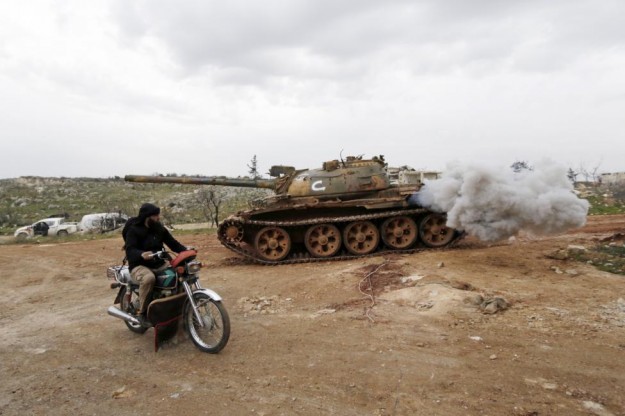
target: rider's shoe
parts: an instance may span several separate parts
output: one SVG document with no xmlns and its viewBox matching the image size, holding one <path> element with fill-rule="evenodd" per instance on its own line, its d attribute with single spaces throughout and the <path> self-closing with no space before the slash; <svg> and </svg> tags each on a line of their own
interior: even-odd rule
<svg viewBox="0 0 625 416">
<path fill-rule="evenodd" d="M 141 313 L 143 314 L 138 314 L 136 317 L 137 319 L 140 323 L 143 328 L 148 328 L 153 327 L 153 325 L 148 319 L 146 315 L 147 314 Z"/>
</svg>

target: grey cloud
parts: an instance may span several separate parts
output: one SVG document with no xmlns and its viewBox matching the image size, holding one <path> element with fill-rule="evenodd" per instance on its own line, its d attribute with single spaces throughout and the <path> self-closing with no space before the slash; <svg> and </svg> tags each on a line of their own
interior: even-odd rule
<svg viewBox="0 0 625 416">
<path fill-rule="evenodd" d="M 112 77 L 105 72 L 93 71 L 87 71 L 79 67 L 71 68 L 51 62 L 37 62 L 30 60 L 21 60 L 18 68 L 29 68 L 28 72 L 15 71 L 5 73 L 15 79 L 28 79 L 38 82 L 45 80 L 45 84 L 53 85 L 65 94 L 64 96 L 80 102 L 82 107 L 95 109 L 99 111 L 141 111 L 163 113 L 172 116 L 181 116 L 188 111 L 184 104 L 177 101 L 175 97 L 160 95 L 154 92 L 140 89 Z"/>
<path fill-rule="evenodd" d="M 296 1 L 287 3 L 271 1 L 250 3 L 232 2 L 179 3 L 165 0 L 151 2 L 141 9 L 124 5 L 114 9 L 114 15 L 118 17 L 120 30 L 129 38 L 151 36 L 164 43 L 181 66 L 190 72 L 216 69 L 232 69 L 235 73 L 232 78 L 237 80 L 243 69 L 250 73 L 255 70 L 261 77 L 308 73 L 311 77 L 335 76 L 339 66 L 334 61 L 348 54 L 359 56 L 362 49 L 373 43 L 375 37 L 371 30 L 357 25 L 345 25 L 345 18 L 357 18 L 349 2 L 314 2 Z M 365 11 L 357 14 L 366 14 L 368 2 L 360 2 Z M 130 22 L 136 21 L 139 27 L 148 29 L 136 30 Z M 297 58 L 304 58 L 303 62 Z"/>
<path fill-rule="evenodd" d="M 147 34 L 148 28 L 148 24 L 142 15 L 138 7 L 138 3 L 126 1 L 119 1 L 111 4 L 111 14 L 120 31 L 125 35 L 124 40 L 139 38 Z"/>
<path fill-rule="evenodd" d="M 154 37 L 167 45 L 180 64 L 190 72 L 212 67 L 231 68 L 245 68 L 269 76 L 281 76 L 286 68 L 293 70 L 295 75 L 304 75 L 304 69 L 291 60 L 294 55 L 306 55 L 306 61 L 323 62 L 326 68 L 314 65 L 308 71 L 314 77 L 329 71 L 334 76 L 341 76 L 342 63 L 353 61 L 365 62 L 370 55 L 385 48 L 389 41 L 399 41 L 402 45 L 416 42 L 413 38 L 436 37 L 437 30 L 428 30 L 427 16 L 419 15 L 420 7 L 401 1 L 380 3 L 376 2 L 312 2 L 302 1 L 285 3 L 273 2 L 251 3 L 232 2 L 226 3 L 173 3 L 169 0 L 162 0 L 155 5 L 153 1 L 140 10 L 126 8 L 117 11 L 121 22 L 133 21 L 139 18 L 127 18 L 126 14 L 141 14 L 148 29 L 144 35 Z M 127 36 L 137 36 L 137 32 L 123 25 L 119 25 Z"/>
<path fill-rule="evenodd" d="M 597 48 L 610 47 L 622 40 L 624 30 L 621 24 L 624 7 L 619 1 L 599 2 L 505 2 L 492 0 L 431 2 L 395 1 L 281 1 L 245 2 L 194 1 L 182 3 L 171 0 L 161 0 L 130 4 L 122 0 L 114 12 L 121 30 L 129 38 L 150 36 L 164 43 L 187 75 L 216 71 L 215 82 L 264 84 L 266 78 L 287 76 L 300 79 L 329 78 L 345 79 L 363 76 L 379 61 L 401 66 L 417 74 L 435 71 L 448 71 L 463 65 L 486 65 L 523 71 L 551 71 L 562 68 L 582 55 Z"/>
</svg>

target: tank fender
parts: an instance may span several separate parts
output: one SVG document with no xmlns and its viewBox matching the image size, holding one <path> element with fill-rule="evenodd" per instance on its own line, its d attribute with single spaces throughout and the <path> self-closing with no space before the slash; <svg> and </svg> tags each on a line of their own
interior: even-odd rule
<svg viewBox="0 0 625 416">
<path fill-rule="evenodd" d="M 202 293 L 206 294 L 209 298 L 215 301 L 222 301 L 222 300 L 221 296 L 214 291 L 210 289 L 204 289 L 199 289 L 194 291 L 193 293 Z"/>
</svg>

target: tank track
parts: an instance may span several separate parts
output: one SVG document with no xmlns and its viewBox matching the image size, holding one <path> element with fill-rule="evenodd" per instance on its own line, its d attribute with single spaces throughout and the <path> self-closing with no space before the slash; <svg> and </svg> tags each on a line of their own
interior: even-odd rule
<svg viewBox="0 0 625 416">
<path fill-rule="evenodd" d="M 288 258 L 278 261 L 271 261 L 258 257 L 255 251 L 249 249 L 237 243 L 231 243 L 222 238 L 222 233 L 218 232 L 218 239 L 223 246 L 254 263 L 264 265 L 274 265 L 295 264 L 350 260 L 393 254 L 409 254 L 428 250 L 432 249 L 425 247 L 416 247 L 400 250 L 384 248 L 383 244 L 379 243 L 381 248 L 371 253 L 363 255 L 354 255 L 344 250 L 342 253 L 332 257 L 326 257 L 320 258 L 311 256 L 308 252 L 296 253 L 289 254 Z M 334 224 L 338 223 L 358 221 L 372 220 L 390 217 L 398 215 L 413 215 L 431 212 L 422 208 L 417 209 L 400 210 L 350 216 L 330 217 L 323 217 L 292 221 L 274 221 L 243 219 L 239 222 L 243 227 L 248 226 L 273 226 L 285 228 L 330 223 Z M 437 249 L 438 250 L 449 248 L 454 246 L 465 234 L 457 232 L 451 242 L 445 246 Z"/>
</svg>

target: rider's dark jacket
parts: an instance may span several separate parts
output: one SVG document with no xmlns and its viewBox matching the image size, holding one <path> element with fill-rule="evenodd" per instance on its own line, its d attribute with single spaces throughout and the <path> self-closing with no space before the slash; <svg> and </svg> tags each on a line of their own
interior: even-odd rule
<svg viewBox="0 0 625 416">
<path fill-rule="evenodd" d="M 165 244 L 174 252 L 179 253 L 186 250 L 186 247 L 177 241 L 166 228 L 159 223 L 154 224 L 148 228 L 145 224 L 145 217 L 139 216 L 128 221 L 133 221 L 128 227 L 125 237 L 125 249 L 130 271 L 138 265 L 142 265 L 152 269 L 158 268 L 164 264 L 164 260 L 156 258 L 150 260 L 146 260 L 140 255 L 146 251 L 156 252 L 163 249 L 163 244 Z"/>
</svg>

